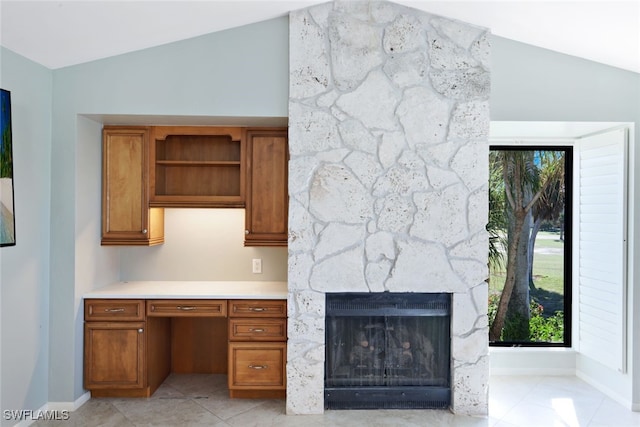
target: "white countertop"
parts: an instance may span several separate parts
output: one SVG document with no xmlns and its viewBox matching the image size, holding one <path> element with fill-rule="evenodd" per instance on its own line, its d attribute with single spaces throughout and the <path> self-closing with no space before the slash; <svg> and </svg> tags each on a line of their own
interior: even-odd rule
<svg viewBox="0 0 640 427">
<path fill-rule="evenodd" d="M 131 281 L 114 283 L 87 293 L 82 297 L 86 299 L 93 298 L 126 299 L 136 298 L 145 299 L 270 299 L 287 299 L 288 291 L 286 282 L 231 281 Z"/>
</svg>

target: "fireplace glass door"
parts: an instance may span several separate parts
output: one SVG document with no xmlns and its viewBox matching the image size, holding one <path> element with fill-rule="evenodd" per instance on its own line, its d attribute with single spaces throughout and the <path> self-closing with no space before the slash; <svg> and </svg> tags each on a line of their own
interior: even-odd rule
<svg viewBox="0 0 640 427">
<path fill-rule="evenodd" d="M 450 296 L 446 294 L 397 294 L 384 293 L 380 294 L 327 294 L 325 401 L 327 408 L 397 408 L 448 407 L 450 391 Z"/>
</svg>

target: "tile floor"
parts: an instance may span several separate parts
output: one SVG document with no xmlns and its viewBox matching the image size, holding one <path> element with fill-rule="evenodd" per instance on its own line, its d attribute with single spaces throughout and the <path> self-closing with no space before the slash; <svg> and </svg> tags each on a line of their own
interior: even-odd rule
<svg viewBox="0 0 640 427">
<path fill-rule="evenodd" d="M 609 427 L 640 426 L 640 412 L 631 412 L 581 380 L 574 377 L 491 377 L 489 418 L 456 416 L 446 411 L 414 410 L 360 411 L 326 411 L 324 415 L 286 416 L 284 400 L 258 400 L 228 399 L 225 375 L 176 375 L 172 374 L 150 399 L 125 399 L 111 398 L 91 399 L 64 421 L 37 422 L 35 426 L 63 426 L 67 427 L 112 426 L 117 427 L 140 426 L 305 426 L 364 426 L 368 427 L 387 426 L 414 426 L 513 427 L 598 426 Z"/>
</svg>

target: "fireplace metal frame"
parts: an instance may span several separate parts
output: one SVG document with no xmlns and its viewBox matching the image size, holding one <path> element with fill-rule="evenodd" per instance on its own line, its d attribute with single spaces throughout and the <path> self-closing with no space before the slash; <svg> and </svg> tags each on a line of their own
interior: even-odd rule
<svg viewBox="0 0 640 427">
<path fill-rule="evenodd" d="M 451 369 L 450 365 L 451 349 L 451 294 L 443 293 L 384 293 L 326 293 L 326 332 L 328 336 L 332 319 L 336 317 L 392 317 L 396 316 L 415 317 L 446 317 L 447 334 L 446 338 L 449 344 L 446 385 L 400 385 L 340 386 L 328 385 L 328 375 L 325 370 L 325 409 L 448 409 L 451 404 Z M 326 336 L 326 360 L 330 360 L 330 337 Z"/>
</svg>

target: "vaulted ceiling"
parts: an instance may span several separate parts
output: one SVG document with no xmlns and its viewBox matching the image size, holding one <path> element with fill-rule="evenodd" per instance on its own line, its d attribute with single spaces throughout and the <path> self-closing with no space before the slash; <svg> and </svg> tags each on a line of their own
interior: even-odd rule
<svg viewBox="0 0 640 427">
<path fill-rule="evenodd" d="M 0 0 L 0 44 L 10 50 L 52 69 L 73 65 L 286 15 L 289 11 L 324 2 L 309 0 L 272 1 L 268 0 L 236 1 L 204 0 L 199 1 L 107 0 L 95 1 L 83 0 L 67 1 Z M 529 1 L 525 0 L 495 1 L 472 0 L 464 1 L 398 1 L 397 3 L 489 28 L 496 35 L 640 73 L 640 0 Z"/>
</svg>

